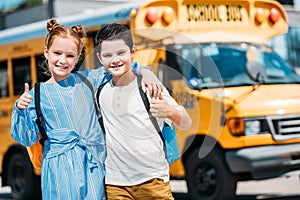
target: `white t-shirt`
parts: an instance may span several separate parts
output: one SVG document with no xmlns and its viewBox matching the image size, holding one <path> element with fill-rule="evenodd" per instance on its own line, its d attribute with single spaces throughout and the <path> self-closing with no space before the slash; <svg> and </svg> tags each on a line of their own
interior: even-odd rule
<svg viewBox="0 0 300 200">
<path fill-rule="evenodd" d="M 146 110 L 138 89 L 137 81 L 136 79 L 126 86 L 113 86 L 112 80 L 104 86 L 100 94 L 99 100 L 106 133 L 107 157 L 105 163 L 106 169 L 105 184 L 128 186 L 136 185 L 154 178 L 159 178 L 167 182 L 169 181 L 169 165 L 166 159 L 163 147 L 163 143 L 160 137 L 149 118 L 148 114 Z M 174 106 L 179 109 L 181 108 L 165 89 L 163 93 L 163 97 L 169 104 Z M 157 118 L 158 124 L 162 127 L 164 120 Z"/>
</svg>

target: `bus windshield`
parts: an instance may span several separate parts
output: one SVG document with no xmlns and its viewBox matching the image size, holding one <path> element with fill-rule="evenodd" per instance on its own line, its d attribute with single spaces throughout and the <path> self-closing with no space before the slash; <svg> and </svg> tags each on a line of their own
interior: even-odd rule
<svg viewBox="0 0 300 200">
<path fill-rule="evenodd" d="M 232 43 L 228 44 L 222 43 L 209 43 L 205 44 L 185 44 L 175 45 L 169 48 L 167 55 L 167 60 L 175 60 L 167 64 L 170 66 L 175 63 L 179 71 L 181 72 L 191 88 L 196 89 L 219 87 L 229 87 L 245 85 L 253 85 L 258 84 L 249 77 L 246 70 L 247 63 L 254 62 L 262 66 L 265 76 L 265 78 L 262 84 L 285 84 L 300 83 L 300 77 L 296 75 L 291 67 L 279 56 L 268 47 L 264 45 L 256 45 L 245 43 Z M 248 52 L 254 52 L 253 57 L 249 56 Z"/>
</svg>

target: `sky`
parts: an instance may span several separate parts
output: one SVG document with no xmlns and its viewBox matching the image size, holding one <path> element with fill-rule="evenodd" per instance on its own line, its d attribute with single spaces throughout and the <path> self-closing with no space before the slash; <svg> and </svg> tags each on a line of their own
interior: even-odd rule
<svg viewBox="0 0 300 200">
<path fill-rule="evenodd" d="M 15 7 L 20 3 L 26 0 L 0 0 L 0 9 L 4 9 L 13 8 Z"/>
</svg>

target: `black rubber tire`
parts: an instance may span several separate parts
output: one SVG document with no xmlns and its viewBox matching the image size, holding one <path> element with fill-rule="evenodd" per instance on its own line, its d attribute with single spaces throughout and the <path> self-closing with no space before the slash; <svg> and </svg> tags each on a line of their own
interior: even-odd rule
<svg viewBox="0 0 300 200">
<path fill-rule="evenodd" d="M 11 188 L 11 196 L 16 200 L 37 200 L 42 199 L 41 196 L 41 185 L 40 176 L 35 175 L 34 173 L 32 164 L 30 162 L 29 158 L 25 158 L 27 157 L 23 154 L 21 153 L 16 153 L 11 156 L 11 157 L 8 164 L 8 169 L 7 176 L 8 184 Z"/>
<path fill-rule="evenodd" d="M 223 154 L 220 149 L 215 148 L 210 151 L 206 156 L 200 159 L 199 156 L 199 147 L 192 152 L 187 161 L 185 167 L 186 175 L 186 179 L 189 191 L 190 197 L 195 200 L 215 200 L 234 199 L 237 185 L 237 180 L 235 176 L 230 172 L 225 161 Z"/>
</svg>

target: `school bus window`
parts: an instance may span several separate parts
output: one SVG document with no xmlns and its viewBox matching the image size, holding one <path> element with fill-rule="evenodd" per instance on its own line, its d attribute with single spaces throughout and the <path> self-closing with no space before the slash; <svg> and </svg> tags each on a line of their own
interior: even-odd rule
<svg viewBox="0 0 300 200">
<path fill-rule="evenodd" d="M 203 45 L 191 44 L 181 45 L 181 50 L 176 52 L 175 59 L 177 63 L 181 63 L 183 74 L 188 81 L 189 86 L 194 89 L 198 89 L 210 87 L 228 87 L 246 85 L 252 85 L 256 84 L 247 74 L 246 67 L 247 63 L 252 61 L 247 59 L 246 53 L 254 50 L 257 59 L 254 62 L 263 66 L 266 74 L 265 84 L 286 83 L 298 82 L 299 80 L 292 71 L 291 67 L 286 63 L 276 54 L 266 47 L 256 47 L 245 44 L 233 43 L 229 44 L 217 43 L 208 43 Z"/>
<path fill-rule="evenodd" d="M 89 52 L 87 56 L 92 56 L 93 60 L 92 58 L 92 64 L 93 62 L 94 66 L 85 66 L 88 68 L 92 68 L 96 69 L 100 67 L 101 65 L 101 64 L 98 59 L 97 56 L 97 52 L 99 52 L 99 46 L 93 38 L 93 43 L 91 45 L 93 49 L 91 52 Z M 97 32 L 90 32 L 88 35 L 89 37 L 96 38 L 96 36 Z"/>
<path fill-rule="evenodd" d="M 185 46 L 182 50 L 183 65 L 184 67 L 183 71 L 185 76 L 188 80 L 192 77 L 195 77 L 200 78 L 201 76 L 200 71 L 201 73 L 201 60 L 199 59 L 201 56 L 201 49 L 196 46 L 191 46 L 191 48 L 186 48 Z"/>
<path fill-rule="evenodd" d="M 178 52 L 180 52 L 180 45 L 174 45 L 176 46 L 170 45 L 168 47 L 167 45 L 166 58 L 166 65 L 171 68 L 170 69 L 168 68 L 170 71 L 172 68 L 173 72 L 174 70 L 178 73 L 171 72 L 173 73 L 167 72 L 169 71 L 164 71 L 164 74 L 162 75 L 167 76 L 163 78 L 165 79 L 170 80 L 182 79 L 183 70 L 181 66 L 182 66 L 180 62 L 182 61 L 175 55 L 178 55 L 177 51 Z M 180 74 L 180 76 L 177 75 Z M 165 82 L 164 84 L 166 84 Z"/>
<path fill-rule="evenodd" d="M 175 46 L 169 45 L 167 51 L 166 62 L 168 66 L 172 67 L 182 75 L 180 76 L 170 78 L 173 79 L 178 79 L 182 78 L 183 75 L 187 80 L 196 79 L 202 80 L 201 67 L 201 60 L 200 58 L 202 53 L 201 50 L 200 46 L 196 45 L 173 45 Z M 193 88 L 194 88 L 193 85 L 188 85 Z M 170 73 L 174 76 L 175 73 Z"/>
<path fill-rule="evenodd" d="M 290 64 L 297 69 L 299 69 L 300 65 L 300 27 L 289 27 L 289 30 L 287 34 L 285 34 L 277 36 L 269 41 L 269 45 L 282 57 L 290 63 L 288 64 Z"/>
<path fill-rule="evenodd" d="M 85 56 L 84 51 L 85 53 L 85 47 L 82 51 L 82 52 L 78 61 L 76 65 L 75 64 L 75 69 L 78 70 L 84 70 L 87 68 L 85 67 L 91 68 L 91 66 L 84 66 L 86 65 L 85 62 Z"/>
<path fill-rule="evenodd" d="M 45 64 L 45 58 L 43 54 L 39 54 L 41 55 L 36 55 L 36 62 L 37 76 L 38 76 L 37 78 L 38 82 L 43 82 L 47 81 L 50 77 L 50 75 L 47 75 L 47 74 L 44 68 L 46 67 Z"/>
<path fill-rule="evenodd" d="M 12 60 L 13 69 L 13 73 L 14 91 L 14 95 L 21 95 L 24 90 L 24 83 L 29 83 L 27 84 L 31 85 L 32 78 L 31 80 L 30 60 L 30 57 L 25 57 L 27 58 L 16 59 Z"/>
<path fill-rule="evenodd" d="M 296 67 L 300 67 L 300 32 L 300 28 L 298 27 L 291 27 L 290 30 L 290 32 L 288 36 L 288 43 L 290 51 L 288 54 L 289 56 L 289 60 L 291 60 L 291 64 L 295 66 Z"/>
<path fill-rule="evenodd" d="M 194 89 L 197 89 L 211 87 L 223 87 L 222 76 L 221 78 L 220 73 L 211 57 L 206 52 L 199 44 L 183 44 L 181 45 L 174 45 L 174 49 L 178 49 L 176 51 L 172 50 L 169 50 L 167 56 L 167 63 L 169 65 L 169 61 L 174 60 L 176 66 L 180 66 L 183 75 L 188 82 L 189 86 Z M 169 53 L 170 52 L 177 52 L 175 53 Z M 171 59 L 173 55 L 174 59 Z M 174 67 L 174 62 L 173 65 Z"/>
<path fill-rule="evenodd" d="M 262 61 L 261 62 L 264 66 L 267 78 L 268 83 L 284 83 L 284 82 L 288 83 L 296 81 L 299 81 L 299 77 L 296 76 L 293 72 L 292 68 L 286 63 L 283 60 L 279 59 L 278 55 L 274 53 L 274 54 L 268 52 L 264 52 L 264 53 L 259 55 L 263 56 L 260 60 Z"/>
<path fill-rule="evenodd" d="M 3 61 L 1 62 L 0 63 L 0 97 L 8 97 L 9 94 L 8 89 L 8 76 L 7 65 L 7 61 Z"/>
<path fill-rule="evenodd" d="M 243 76 L 243 78 L 244 78 L 250 81 L 246 76 L 244 76 L 246 73 L 245 67 L 246 65 L 246 59 L 245 50 L 235 49 L 231 47 L 221 46 L 219 46 L 219 50 L 220 52 L 217 56 L 212 56 L 212 58 L 216 64 L 217 67 L 220 71 L 223 81 L 228 82 L 233 81 L 233 80 L 238 78 L 238 76 Z"/>
</svg>

